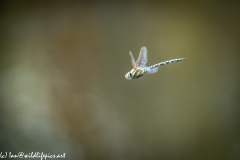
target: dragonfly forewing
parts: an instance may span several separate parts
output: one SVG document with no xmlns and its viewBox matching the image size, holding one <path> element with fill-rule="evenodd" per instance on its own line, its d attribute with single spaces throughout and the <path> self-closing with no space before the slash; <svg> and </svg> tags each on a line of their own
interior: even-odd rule
<svg viewBox="0 0 240 160">
<path fill-rule="evenodd" d="M 135 67 L 136 65 L 135 59 L 131 51 L 129 53 L 131 58 L 132 66 Z"/>
<path fill-rule="evenodd" d="M 146 47 L 142 47 L 140 51 L 139 57 L 138 58 L 136 62 L 136 67 L 141 67 L 141 68 L 145 66 L 147 62 L 147 48 Z"/>
</svg>

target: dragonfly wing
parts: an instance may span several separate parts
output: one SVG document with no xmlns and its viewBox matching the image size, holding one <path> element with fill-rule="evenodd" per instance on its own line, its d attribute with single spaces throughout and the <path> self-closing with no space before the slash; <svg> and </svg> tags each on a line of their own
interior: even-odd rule
<svg viewBox="0 0 240 160">
<path fill-rule="evenodd" d="M 140 52 L 139 56 L 136 62 L 136 67 L 144 67 L 146 65 L 147 61 L 147 48 L 146 47 L 142 47 L 140 51 Z"/>
<path fill-rule="evenodd" d="M 131 51 L 129 53 L 131 58 L 132 64 L 133 67 L 137 66 L 136 65 L 135 59 Z"/>
<path fill-rule="evenodd" d="M 149 67 L 147 67 L 146 72 L 146 73 L 151 74 L 156 73 L 158 71 L 158 67 L 152 69 Z"/>
</svg>

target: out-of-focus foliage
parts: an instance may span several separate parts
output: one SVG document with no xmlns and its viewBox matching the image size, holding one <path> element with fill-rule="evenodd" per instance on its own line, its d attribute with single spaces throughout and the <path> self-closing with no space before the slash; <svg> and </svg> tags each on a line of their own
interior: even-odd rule
<svg viewBox="0 0 240 160">
<path fill-rule="evenodd" d="M 240 76 L 239 68 L 240 38 L 240 10 L 239 3 L 211 1 L 187 2 L 163 2 L 147 1 L 114 3 L 110 2 L 29 1 L 19 1 L 1 1 L 0 29 L 1 35 L 0 54 L 0 96 L 1 152 L 42 152 L 55 154 L 66 153 L 67 159 L 98 160 L 152 160 L 156 159 L 197 160 L 207 159 L 228 160 L 240 160 L 240 137 L 239 100 L 240 92 L 239 88 Z M 145 75 L 139 79 L 128 82 L 123 75 L 132 68 L 129 53 L 130 49 L 137 58 L 141 46 L 148 46 L 148 64 L 151 65 L 168 59 L 187 57 L 187 61 L 160 67 L 158 73 L 151 75 Z"/>
</svg>

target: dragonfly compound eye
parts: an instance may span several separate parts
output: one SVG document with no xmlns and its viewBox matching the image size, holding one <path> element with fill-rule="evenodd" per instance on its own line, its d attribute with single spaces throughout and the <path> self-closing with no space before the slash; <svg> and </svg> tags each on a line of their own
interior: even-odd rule
<svg viewBox="0 0 240 160">
<path fill-rule="evenodd" d="M 132 75 L 129 71 L 129 75 L 132 79 Z"/>
<path fill-rule="evenodd" d="M 128 72 L 125 76 L 127 80 L 131 80 L 132 78 L 132 76 L 130 72 Z"/>
</svg>

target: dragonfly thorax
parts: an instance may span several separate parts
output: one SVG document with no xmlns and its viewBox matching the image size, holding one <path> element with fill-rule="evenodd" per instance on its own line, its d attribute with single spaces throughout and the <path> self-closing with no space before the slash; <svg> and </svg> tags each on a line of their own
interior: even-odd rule
<svg viewBox="0 0 240 160">
<path fill-rule="evenodd" d="M 125 79 L 129 80 L 136 79 L 142 76 L 143 76 L 144 72 L 145 74 L 144 68 L 134 68 L 124 76 L 127 78 Z"/>
</svg>

